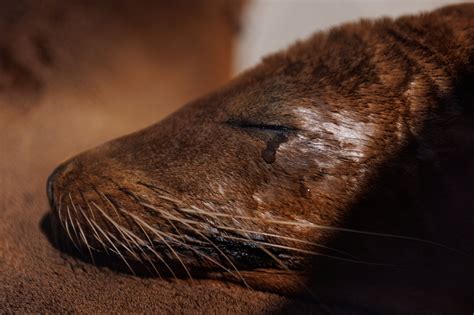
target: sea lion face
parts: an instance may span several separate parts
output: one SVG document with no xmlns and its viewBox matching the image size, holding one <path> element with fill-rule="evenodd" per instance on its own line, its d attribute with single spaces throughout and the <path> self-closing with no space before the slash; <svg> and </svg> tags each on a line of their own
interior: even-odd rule
<svg viewBox="0 0 474 315">
<path fill-rule="evenodd" d="M 287 51 L 267 58 L 257 67 L 243 74 L 217 92 L 193 102 L 165 120 L 148 128 L 110 142 L 76 157 L 60 166 L 48 179 L 48 194 L 57 219 L 74 244 L 93 253 L 97 251 L 112 252 L 126 263 L 136 261 L 155 266 L 174 275 L 180 272 L 189 275 L 199 271 L 223 271 L 241 279 L 239 271 L 272 268 L 290 271 L 304 269 L 309 256 L 324 255 L 341 260 L 354 260 L 353 255 L 325 246 L 325 240 L 340 227 L 341 219 L 357 200 L 381 164 L 399 152 L 408 139 L 419 132 L 428 110 L 448 88 L 441 67 L 436 81 L 431 81 L 402 54 L 389 22 L 383 21 L 376 24 L 365 22 L 334 29 L 297 44 Z"/>
<path fill-rule="evenodd" d="M 370 147 L 377 135 L 376 125 L 357 108 L 362 105 L 357 97 L 347 100 L 339 90 L 344 82 L 328 83 L 324 75 L 319 75 L 313 58 L 297 55 L 298 61 L 278 55 L 267 60 L 260 66 L 237 79 L 221 91 L 190 104 L 164 121 L 138 132 L 110 142 L 76 157 L 59 167 L 48 180 L 49 194 L 58 217 L 75 243 L 99 250 L 106 248 L 122 254 L 125 259 L 149 259 L 143 255 L 162 262 L 174 261 L 187 269 L 210 268 L 224 270 L 266 268 L 300 269 L 304 263 L 303 255 L 312 252 L 327 232 L 312 225 L 335 226 L 341 214 L 365 178 L 367 159 L 371 156 Z M 298 54 L 310 51 L 312 46 L 296 47 Z M 333 92 L 341 97 L 331 99 L 328 95 Z"/>
</svg>

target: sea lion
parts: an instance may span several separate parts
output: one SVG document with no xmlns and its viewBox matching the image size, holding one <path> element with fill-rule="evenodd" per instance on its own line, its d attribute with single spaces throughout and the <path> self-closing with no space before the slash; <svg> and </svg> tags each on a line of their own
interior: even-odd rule
<svg viewBox="0 0 474 315">
<path fill-rule="evenodd" d="M 315 289 L 320 294 L 374 311 L 405 310 L 419 303 L 421 309 L 468 309 L 472 302 L 465 297 L 472 285 L 472 272 L 466 276 L 467 267 L 472 262 L 474 209 L 472 192 L 474 139 L 473 133 L 474 5 L 467 4 L 443 8 L 426 14 L 348 24 L 330 29 L 269 57 L 219 90 L 193 102 L 158 124 L 112 141 L 72 158 L 58 167 L 47 180 L 47 192 L 52 206 L 55 231 L 62 231 L 77 248 L 93 258 L 98 252 L 107 252 L 121 261 L 133 272 L 136 265 L 148 266 L 160 275 L 190 277 L 219 273 L 251 287 L 275 288 L 280 293 L 289 288 Z M 376 287 L 382 282 L 393 290 L 382 295 Z M 453 286 L 453 280 L 462 290 L 446 294 Z M 298 278 L 299 271 L 312 272 L 316 278 L 306 275 Z M 433 286 L 432 281 L 445 283 L 443 288 Z M 353 290 L 338 288 L 341 284 Z"/>
</svg>

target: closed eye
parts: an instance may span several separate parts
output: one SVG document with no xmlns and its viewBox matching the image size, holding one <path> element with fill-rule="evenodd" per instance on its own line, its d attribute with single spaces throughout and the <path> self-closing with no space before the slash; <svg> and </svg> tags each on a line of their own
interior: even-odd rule
<svg viewBox="0 0 474 315">
<path fill-rule="evenodd" d="M 300 130 L 297 128 L 274 124 L 270 124 L 256 123 L 247 121 L 239 120 L 229 120 L 225 122 L 225 123 L 230 126 L 242 129 L 252 129 L 262 131 L 269 131 L 283 133 L 288 133 Z"/>
</svg>

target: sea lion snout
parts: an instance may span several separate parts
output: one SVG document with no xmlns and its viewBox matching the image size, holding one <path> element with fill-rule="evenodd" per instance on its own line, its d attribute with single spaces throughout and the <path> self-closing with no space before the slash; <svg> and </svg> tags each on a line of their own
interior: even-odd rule
<svg viewBox="0 0 474 315">
<path fill-rule="evenodd" d="M 196 270 L 230 271 L 231 276 L 240 279 L 236 270 L 271 267 L 279 269 L 278 261 L 294 268 L 301 268 L 302 259 L 297 259 L 313 246 L 307 235 L 316 231 L 298 225 L 299 217 L 310 215 L 307 211 L 312 202 L 311 196 L 301 194 L 302 180 L 308 189 L 314 185 L 314 179 L 304 177 L 305 161 L 292 166 L 283 153 L 297 142 L 311 140 L 298 137 L 293 129 L 261 123 L 226 123 L 236 113 L 220 111 L 221 100 L 232 101 L 229 95 L 197 101 L 166 120 L 136 133 L 117 139 L 77 156 L 53 174 L 47 184 L 55 216 L 62 224 L 63 230 L 78 247 L 88 250 L 113 253 L 125 262 L 136 261 L 146 264 L 164 265 L 164 269 L 176 274 L 180 272 L 188 274 Z M 274 156 L 271 164 L 263 158 L 261 153 L 270 147 Z M 291 153 L 297 159 L 309 154 L 296 150 Z M 261 250 L 261 243 L 271 246 L 270 250 Z M 299 209 L 298 214 L 288 210 L 292 206 Z M 273 143 L 282 138 L 286 139 L 277 146 Z M 280 255 L 275 262 L 272 255 Z M 203 115 L 203 111 L 216 115 Z M 267 219 L 282 224 L 272 224 Z M 212 122 L 206 117 L 214 117 Z"/>
</svg>

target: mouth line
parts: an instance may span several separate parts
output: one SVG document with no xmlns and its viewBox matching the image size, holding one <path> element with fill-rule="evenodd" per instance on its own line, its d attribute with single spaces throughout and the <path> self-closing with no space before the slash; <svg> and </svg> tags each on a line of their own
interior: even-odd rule
<svg viewBox="0 0 474 315">
<path fill-rule="evenodd" d="M 175 251 L 184 257 L 192 257 L 198 261 L 203 263 L 204 269 L 214 272 L 221 268 L 209 261 L 210 257 L 230 269 L 233 267 L 229 265 L 229 259 L 240 270 L 273 269 L 283 269 L 282 264 L 286 269 L 295 270 L 303 270 L 303 257 L 282 249 L 268 248 L 262 249 L 263 246 L 255 243 L 250 239 L 246 242 L 226 239 L 218 236 L 208 236 L 206 242 L 187 236 L 185 245 L 176 243 L 170 240 Z M 162 243 L 156 243 L 154 248 L 163 253 L 172 254 L 167 246 Z"/>
<path fill-rule="evenodd" d="M 105 267 L 120 272 L 143 277 L 173 276 L 169 271 L 169 266 L 178 277 L 188 278 L 186 269 L 198 278 L 210 274 L 240 271 L 254 271 L 259 269 L 300 271 L 304 269 L 303 258 L 283 249 L 273 248 L 262 249 L 260 245 L 253 243 L 251 239 L 246 242 L 226 239 L 218 236 L 207 236 L 206 242 L 191 236 L 186 236 L 180 241 L 170 238 L 164 239 L 168 244 L 162 241 L 153 240 L 149 248 L 135 246 L 128 248 L 137 255 L 134 257 L 125 250 L 119 246 L 120 255 L 112 247 L 105 251 L 102 247 L 92 248 L 87 248 L 85 244 L 79 244 L 79 248 L 68 238 L 65 231 L 56 224 L 57 231 L 53 233 L 48 231 L 48 235 L 56 234 L 55 238 L 51 240 L 55 247 L 62 252 L 98 267 Z M 50 212 L 47 224 L 51 225 L 53 218 L 54 214 Z M 157 259 L 153 252 L 157 253 L 162 259 Z M 53 229 L 50 225 L 47 229 Z M 282 263 L 286 268 L 282 268 Z"/>
</svg>

